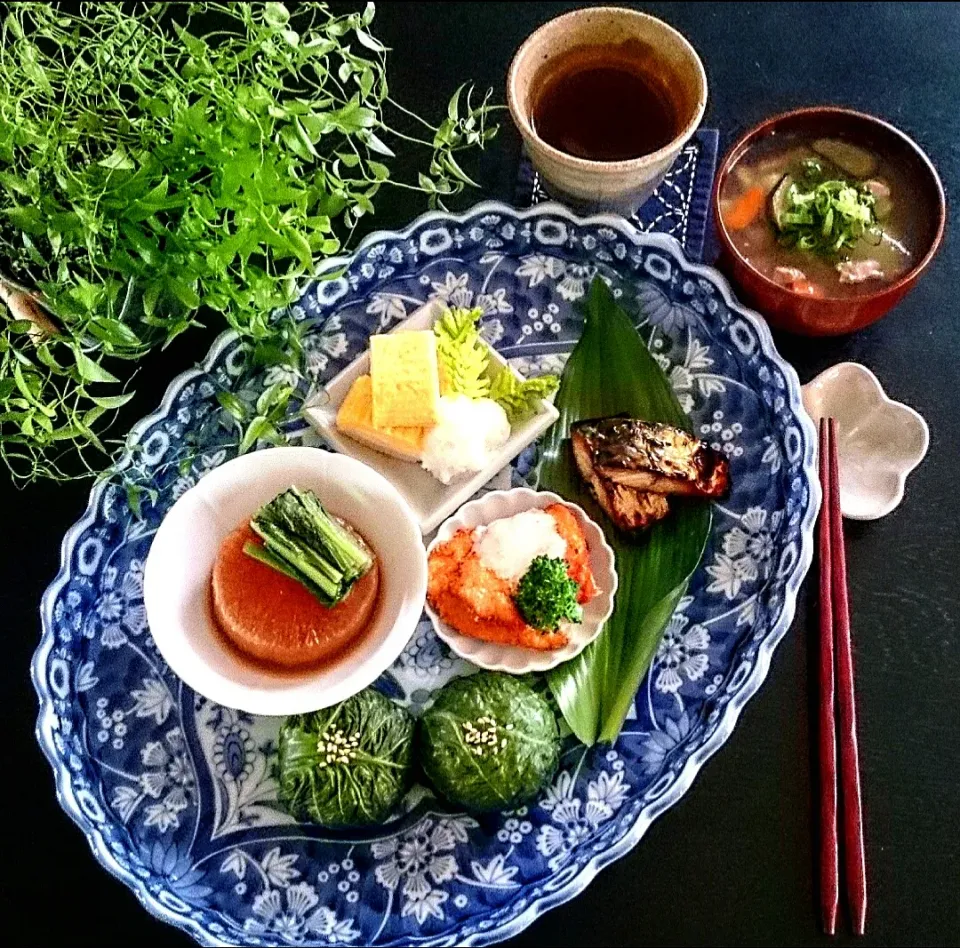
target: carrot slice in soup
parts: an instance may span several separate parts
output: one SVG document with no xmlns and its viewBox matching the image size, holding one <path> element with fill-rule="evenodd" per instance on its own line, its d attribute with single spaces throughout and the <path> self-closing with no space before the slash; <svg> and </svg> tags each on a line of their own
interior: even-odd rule
<svg viewBox="0 0 960 948">
<path fill-rule="evenodd" d="M 792 292 L 819 299 L 824 298 L 825 294 L 822 288 L 818 285 L 806 279 L 802 279 L 794 282 L 788 287 Z"/>
<path fill-rule="evenodd" d="M 748 189 L 735 200 L 731 204 L 724 215 L 724 222 L 729 230 L 740 230 L 750 225 L 761 213 L 764 207 L 766 196 L 764 189 L 757 185 Z"/>
</svg>

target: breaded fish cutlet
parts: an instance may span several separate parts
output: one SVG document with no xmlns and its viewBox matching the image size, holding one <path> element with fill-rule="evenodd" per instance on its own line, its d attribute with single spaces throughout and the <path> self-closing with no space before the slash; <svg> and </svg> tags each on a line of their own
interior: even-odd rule
<svg viewBox="0 0 960 948">
<path fill-rule="evenodd" d="M 484 565 L 474 548 L 474 532 L 464 529 L 458 531 L 448 540 L 434 548 L 429 557 L 428 598 L 431 605 L 445 622 L 463 635 L 488 641 L 540 650 L 555 650 L 567 644 L 569 638 L 562 630 L 544 631 L 533 628 L 523 618 L 513 600 L 515 586 Z M 566 507 L 555 503 L 544 510 L 554 518 L 557 531 L 566 542 L 566 558 L 569 576 L 580 585 L 578 599 L 582 604 L 593 598 L 597 590 L 589 563 L 589 551 L 579 523 Z"/>
</svg>

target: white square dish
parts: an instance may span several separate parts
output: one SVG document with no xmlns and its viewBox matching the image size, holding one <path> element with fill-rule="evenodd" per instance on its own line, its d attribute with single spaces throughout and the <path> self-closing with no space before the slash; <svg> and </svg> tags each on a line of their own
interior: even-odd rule
<svg viewBox="0 0 960 948">
<path fill-rule="evenodd" d="M 340 433 L 335 424 L 337 411 L 354 381 L 369 370 L 370 355 L 368 349 L 332 380 L 304 406 L 303 415 L 315 428 L 326 443 L 336 451 L 365 463 L 390 481 L 410 506 L 424 535 L 431 533 L 443 521 L 549 428 L 560 416 L 549 400 L 542 400 L 536 415 L 514 426 L 509 439 L 495 455 L 487 467 L 474 475 L 460 478 L 446 486 L 416 463 L 387 456 Z M 430 329 L 446 307 L 441 301 L 432 300 L 394 328 L 390 332 Z M 506 361 L 493 347 L 489 347 L 493 365 L 507 366 Z"/>
</svg>

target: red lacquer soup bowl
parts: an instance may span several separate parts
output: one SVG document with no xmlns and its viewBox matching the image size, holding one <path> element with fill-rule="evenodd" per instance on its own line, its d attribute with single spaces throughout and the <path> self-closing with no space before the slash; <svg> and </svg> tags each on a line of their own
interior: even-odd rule
<svg viewBox="0 0 960 948">
<path fill-rule="evenodd" d="M 893 126 L 873 116 L 838 107 L 825 106 L 805 108 L 773 116 L 750 130 L 733 145 L 720 166 L 713 190 L 713 211 L 722 251 L 718 266 L 732 281 L 740 297 L 759 311 L 774 327 L 805 335 L 837 335 L 856 331 L 882 318 L 909 292 L 928 267 L 943 241 L 946 217 L 946 201 L 940 177 L 926 154 L 914 141 Z M 744 257 L 733 242 L 720 214 L 720 197 L 728 176 L 750 148 L 773 136 L 787 135 L 816 138 L 837 136 L 879 153 L 902 169 L 911 182 L 915 205 L 916 265 L 893 282 L 874 283 L 858 296 L 814 297 L 797 293 L 765 276 Z"/>
</svg>

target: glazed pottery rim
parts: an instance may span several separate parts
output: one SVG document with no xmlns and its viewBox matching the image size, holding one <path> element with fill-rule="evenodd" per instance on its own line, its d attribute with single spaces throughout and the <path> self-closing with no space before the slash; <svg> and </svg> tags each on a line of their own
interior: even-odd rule
<svg viewBox="0 0 960 948">
<path fill-rule="evenodd" d="M 824 105 L 798 108 L 775 114 L 754 125 L 741 135 L 729 149 L 719 165 L 714 182 L 711 201 L 711 208 L 721 244 L 727 251 L 768 289 L 779 292 L 813 305 L 838 302 L 876 300 L 905 291 L 923 274 L 939 251 L 945 235 L 947 210 L 946 196 L 940 176 L 928 154 L 914 139 L 889 122 L 871 114 L 840 106 Z M 927 172 L 934 189 L 937 220 L 935 232 L 924 254 L 916 264 L 895 281 L 853 298 L 828 294 L 822 297 L 800 297 L 763 273 L 746 258 L 736 246 L 727 229 L 720 211 L 720 190 L 731 170 L 751 145 L 783 124 L 808 117 L 825 115 L 845 117 L 855 121 L 863 121 L 900 140 L 918 159 Z"/>
<path fill-rule="evenodd" d="M 622 173 L 640 170 L 668 158 L 686 144 L 699 127 L 705 113 L 708 96 L 708 81 L 703 63 L 695 48 L 685 36 L 669 24 L 655 16 L 625 7 L 600 6 L 576 9 L 548 20 L 527 37 L 515 53 L 508 69 L 506 85 L 509 111 L 522 136 L 534 140 L 545 153 L 571 167 L 594 172 Z M 603 161 L 581 158 L 550 145 L 534 129 L 527 110 L 520 108 L 516 87 L 518 69 L 523 58 L 528 55 L 547 30 L 554 28 L 561 21 L 573 21 L 596 14 L 616 14 L 635 20 L 645 20 L 651 22 L 674 36 L 690 57 L 699 81 L 698 101 L 693 114 L 678 134 L 665 145 L 655 151 L 632 158 L 615 161 Z"/>
</svg>

